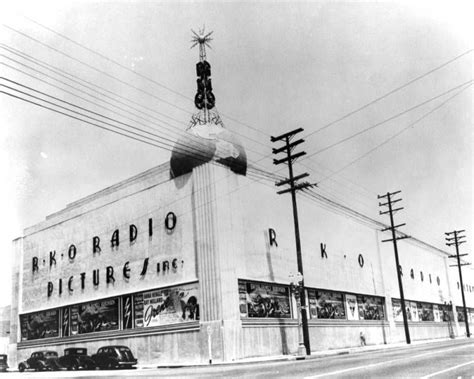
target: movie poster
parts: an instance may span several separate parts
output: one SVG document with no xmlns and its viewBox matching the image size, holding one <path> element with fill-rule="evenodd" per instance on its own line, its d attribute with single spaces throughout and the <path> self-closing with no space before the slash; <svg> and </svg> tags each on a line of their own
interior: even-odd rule
<svg viewBox="0 0 474 379">
<path fill-rule="evenodd" d="M 433 305 L 428 303 L 419 303 L 417 304 L 418 312 L 418 317 L 420 321 L 434 321 L 434 318 Z"/>
<path fill-rule="evenodd" d="M 186 321 L 199 320 L 199 305 L 198 300 L 199 292 L 198 283 L 164 289 L 160 289 L 146 292 L 140 294 L 134 295 L 135 323 L 135 327 L 150 327 L 175 323 Z"/>
<path fill-rule="evenodd" d="M 347 316 L 348 320 L 359 320 L 359 312 L 357 303 L 357 299 L 356 295 L 346 294 L 346 302 Z"/>
<path fill-rule="evenodd" d="M 59 312 L 58 308 L 53 310 L 43 311 L 27 315 L 20 315 L 21 333 L 21 337 L 22 341 L 54 337 L 59 337 Z"/>
<path fill-rule="evenodd" d="M 346 319 L 344 302 L 343 298 L 343 294 L 338 292 L 326 291 L 316 290 L 317 313 L 317 317 L 321 319 Z"/>
<path fill-rule="evenodd" d="M 361 295 L 357 295 L 357 299 L 359 315 L 359 320 L 381 320 L 385 319 L 384 312 L 383 298 L 378 297 Z"/>
<path fill-rule="evenodd" d="M 243 286 L 239 286 L 239 297 L 243 299 L 243 295 L 245 295 L 248 317 L 271 318 L 291 318 L 291 311 L 289 291 L 289 287 L 281 285 L 259 283 L 239 281 Z"/>
<path fill-rule="evenodd" d="M 403 321 L 403 317 L 401 303 L 400 299 L 396 299 L 392 298 L 392 308 L 394 320 L 397 321 L 401 322 Z"/>
<path fill-rule="evenodd" d="M 416 302 L 408 301 L 406 301 L 405 304 L 407 308 L 407 315 L 408 321 L 419 321 L 418 313 L 417 304 Z"/>
<path fill-rule="evenodd" d="M 240 281 L 238 282 L 239 290 L 239 308 L 240 316 L 243 317 L 248 317 L 247 308 L 247 298 L 246 285 L 244 282 Z"/>
<path fill-rule="evenodd" d="M 84 334 L 86 333 L 119 329 L 118 316 L 118 297 L 110 299 L 71 306 L 71 334 Z"/>
<path fill-rule="evenodd" d="M 309 310 L 310 318 L 314 318 L 313 319 L 317 318 L 317 305 L 316 294 L 316 290 L 308 290 L 308 298 Z"/>
<path fill-rule="evenodd" d="M 433 307 L 433 317 L 435 322 L 441 322 L 442 318 L 442 316 L 441 318 L 442 313 L 437 304 L 434 304 Z"/>
</svg>

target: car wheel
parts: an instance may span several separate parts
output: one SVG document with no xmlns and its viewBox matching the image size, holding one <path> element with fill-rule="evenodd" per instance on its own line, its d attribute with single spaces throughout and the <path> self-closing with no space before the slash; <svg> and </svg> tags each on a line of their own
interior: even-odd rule
<svg viewBox="0 0 474 379">
<path fill-rule="evenodd" d="M 71 367 L 69 368 L 74 371 L 78 369 L 77 363 L 72 363 Z"/>
<path fill-rule="evenodd" d="M 19 370 L 20 372 L 24 372 L 25 370 L 25 366 L 22 364 L 19 365 Z"/>
</svg>

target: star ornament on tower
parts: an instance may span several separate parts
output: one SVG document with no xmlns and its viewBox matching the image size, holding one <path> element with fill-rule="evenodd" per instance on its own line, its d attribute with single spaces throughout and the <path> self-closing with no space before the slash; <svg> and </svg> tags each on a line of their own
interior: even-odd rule
<svg viewBox="0 0 474 379">
<path fill-rule="evenodd" d="M 197 33 L 193 30 L 191 28 L 191 30 L 194 35 L 191 40 L 192 44 L 191 48 L 195 47 L 198 43 L 201 46 L 206 46 L 210 48 L 211 48 L 210 44 L 208 43 L 213 39 L 209 37 L 212 35 L 213 31 L 210 32 L 206 34 L 205 35 L 204 26 L 203 29 L 199 30 L 199 33 Z"/>
</svg>

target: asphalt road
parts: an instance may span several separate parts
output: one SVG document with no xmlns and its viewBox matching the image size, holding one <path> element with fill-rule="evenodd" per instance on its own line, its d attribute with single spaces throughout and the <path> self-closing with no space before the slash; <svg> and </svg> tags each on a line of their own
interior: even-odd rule
<svg viewBox="0 0 474 379">
<path fill-rule="evenodd" d="M 119 378 L 129 377 L 146 378 L 181 378 L 185 377 L 194 378 L 220 378 L 224 377 L 241 378 L 302 378 L 306 379 L 321 378 L 402 378 L 412 377 L 419 378 L 474 378 L 474 340 L 465 339 L 456 341 L 449 341 L 373 351 L 349 354 L 306 359 L 306 360 L 277 361 L 206 366 L 110 371 L 66 372 L 68 371 L 36 373 L 32 372 L 20 374 L 19 373 L 1 374 L 10 377 L 39 377 L 43 378 L 64 377 L 96 377 Z"/>
</svg>

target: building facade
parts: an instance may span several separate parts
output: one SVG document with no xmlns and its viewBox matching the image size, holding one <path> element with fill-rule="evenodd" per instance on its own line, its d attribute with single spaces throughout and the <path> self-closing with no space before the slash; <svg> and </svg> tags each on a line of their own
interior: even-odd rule
<svg viewBox="0 0 474 379">
<path fill-rule="evenodd" d="M 105 344 L 123 344 L 129 346 L 143 364 L 181 362 L 231 361 L 247 357 L 297 353 L 298 345 L 298 324 L 295 298 L 290 287 L 290 275 L 297 273 L 291 210 L 288 198 L 278 196 L 272 186 L 259 180 L 259 171 L 249 167 L 246 175 L 236 174 L 228 166 L 212 161 L 196 167 L 189 173 L 170 179 L 169 164 L 162 165 L 72 204 L 25 231 L 24 236 L 13 242 L 15 259 L 10 355 L 15 360 L 25 359 L 33 351 L 47 346 L 61 352 L 65 347 L 82 346 L 92 351 Z M 405 341 L 392 245 L 379 242 L 386 237 L 379 231 L 384 226 L 319 196 L 316 201 L 300 199 L 300 218 L 310 342 L 312 351 L 360 345 L 361 331 L 369 345 Z M 448 268 L 447 253 L 415 239 L 405 239 L 399 246 L 410 332 L 413 340 L 463 335 L 460 293 L 455 276 Z M 466 277 L 466 294 L 471 322 L 474 317 L 474 284 Z"/>
</svg>

